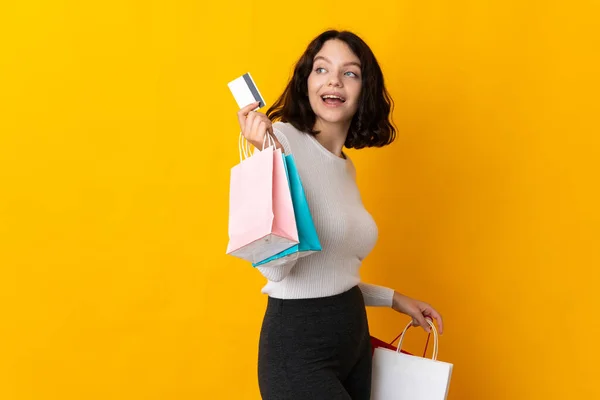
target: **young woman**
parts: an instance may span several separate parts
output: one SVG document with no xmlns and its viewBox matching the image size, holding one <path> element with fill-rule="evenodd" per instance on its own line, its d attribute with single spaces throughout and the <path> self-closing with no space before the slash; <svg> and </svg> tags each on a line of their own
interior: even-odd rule
<svg viewBox="0 0 600 400">
<path fill-rule="evenodd" d="M 408 297 L 389 288 L 361 282 L 359 272 L 362 261 L 374 247 L 378 233 L 376 224 L 364 207 L 356 184 L 354 164 L 343 151 L 344 146 L 357 149 L 390 144 L 395 139 L 395 130 L 390 122 L 392 101 L 385 87 L 382 72 L 371 50 L 364 41 L 351 32 L 330 30 L 323 33 L 312 41 L 296 65 L 293 76 L 283 94 L 265 114 L 253 111 L 258 103 L 251 104 L 237 112 L 243 136 L 258 149 L 262 146 L 265 135 L 272 135 L 277 147 L 294 156 L 322 247 L 322 251 L 278 266 L 264 265 L 256 268 L 269 280 L 261 291 L 269 296 L 260 336 L 258 366 L 259 386 L 263 400 L 365 400 L 370 398 L 371 368 L 370 335 L 364 306 L 386 306 L 412 317 L 414 326 L 419 325 L 429 332 L 425 318 L 434 319 L 442 333 L 442 319 L 438 312 L 428 304 Z"/>
</svg>

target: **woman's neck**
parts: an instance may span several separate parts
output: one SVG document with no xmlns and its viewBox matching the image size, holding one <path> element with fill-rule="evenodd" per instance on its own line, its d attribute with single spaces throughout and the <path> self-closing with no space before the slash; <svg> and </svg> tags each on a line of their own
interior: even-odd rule
<svg viewBox="0 0 600 400">
<path fill-rule="evenodd" d="M 344 123 L 329 123 L 317 120 L 313 129 L 321 132 L 316 137 L 320 144 L 332 153 L 339 157 L 342 157 L 342 150 L 345 143 L 348 132 L 350 126 L 350 122 Z"/>
</svg>

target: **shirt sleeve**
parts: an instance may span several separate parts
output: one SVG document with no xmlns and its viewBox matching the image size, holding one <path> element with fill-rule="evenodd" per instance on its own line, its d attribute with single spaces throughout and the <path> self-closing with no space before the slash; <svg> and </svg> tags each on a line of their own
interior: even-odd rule
<svg viewBox="0 0 600 400">
<path fill-rule="evenodd" d="M 298 260 L 294 259 L 281 264 L 273 265 L 268 265 L 271 263 L 267 263 L 256 267 L 262 275 L 270 281 L 279 282 L 287 277 Z"/>
<path fill-rule="evenodd" d="M 392 307 L 393 302 L 394 290 L 390 288 L 385 287 L 362 282 L 361 281 L 358 285 L 361 290 L 366 306 L 387 307 Z"/>
<path fill-rule="evenodd" d="M 274 135 L 283 147 L 283 152 L 286 154 L 292 154 L 292 150 L 288 140 L 284 133 L 281 130 L 280 131 L 274 123 L 273 127 L 273 131 Z"/>
</svg>

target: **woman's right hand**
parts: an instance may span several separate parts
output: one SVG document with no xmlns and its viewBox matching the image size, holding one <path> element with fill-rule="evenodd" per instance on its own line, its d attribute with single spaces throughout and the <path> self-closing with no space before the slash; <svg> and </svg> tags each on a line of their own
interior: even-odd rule
<svg viewBox="0 0 600 400">
<path fill-rule="evenodd" d="M 237 113 L 238 119 L 242 134 L 248 142 L 258 149 L 263 149 L 263 142 L 267 147 L 269 142 L 265 142 L 265 135 L 270 134 L 273 138 L 273 131 L 272 124 L 268 117 L 264 114 L 253 110 L 259 105 L 259 102 L 254 102 L 240 109 Z"/>
</svg>

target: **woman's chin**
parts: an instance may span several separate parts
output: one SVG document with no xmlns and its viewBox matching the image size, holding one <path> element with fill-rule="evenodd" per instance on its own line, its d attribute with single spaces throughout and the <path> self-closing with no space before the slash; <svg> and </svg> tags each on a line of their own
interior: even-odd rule
<svg viewBox="0 0 600 400">
<path fill-rule="evenodd" d="M 316 114 L 317 118 L 326 123 L 332 124 L 333 123 L 345 123 L 352 119 L 352 115 L 347 115 L 347 112 L 339 112 L 342 110 L 335 109 L 330 110 L 319 110 Z"/>
</svg>

